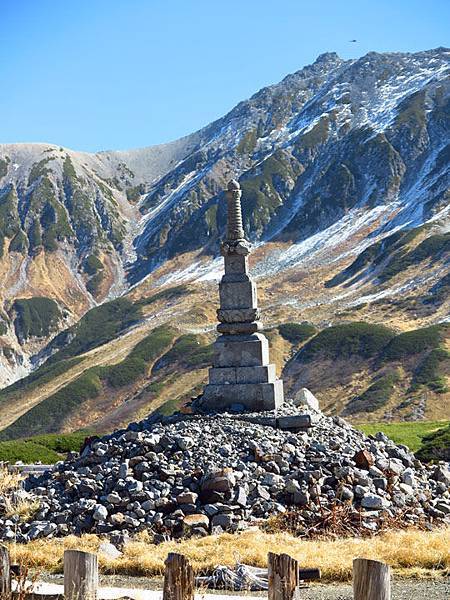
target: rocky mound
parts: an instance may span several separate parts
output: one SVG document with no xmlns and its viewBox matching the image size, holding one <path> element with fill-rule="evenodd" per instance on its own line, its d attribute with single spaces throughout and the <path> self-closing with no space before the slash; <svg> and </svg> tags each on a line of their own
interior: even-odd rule
<svg viewBox="0 0 450 600">
<path fill-rule="evenodd" d="M 92 442 L 84 448 L 80 456 L 73 456 L 39 478 L 31 477 L 26 482 L 27 491 L 39 500 L 40 507 L 31 522 L 0 518 L 0 538 L 21 541 L 72 533 L 95 532 L 120 538 L 146 528 L 154 531 L 156 540 L 168 535 L 175 537 L 240 530 L 294 507 L 306 531 L 319 513 L 337 506 L 347 506 L 358 513 L 362 526 L 377 531 L 384 518 L 400 518 L 407 523 L 446 521 L 450 513 L 450 474 L 444 464 L 428 468 L 421 464 L 405 447 L 396 445 L 383 434 L 367 437 L 342 419 L 308 409 L 315 425 L 307 431 L 289 431 L 279 428 L 282 421 L 271 412 L 241 415 L 224 414 L 215 416 L 179 415 L 167 418 L 154 417 Z M 283 409 L 283 415 L 296 415 L 299 409 L 288 404 Z M 295 427 L 295 418 L 283 422 Z"/>
</svg>

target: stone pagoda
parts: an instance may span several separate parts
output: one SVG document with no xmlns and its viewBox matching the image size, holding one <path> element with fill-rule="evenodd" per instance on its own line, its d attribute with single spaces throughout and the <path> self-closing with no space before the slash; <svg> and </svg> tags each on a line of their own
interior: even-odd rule
<svg viewBox="0 0 450 600">
<path fill-rule="evenodd" d="M 249 275 L 248 258 L 252 247 L 245 237 L 242 220 L 241 201 L 241 191 L 238 181 L 231 180 L 226 191 L 227 205 L 227 235 L 221 246 L 221 252 L 224 257 L 225 272 L 219 285 L 220 307 L 217 312 L 219 323 L 216 330 L 221 334 L 214 344 L 213 366 L 209 371 L 209 381 L 199 402 L 202 410 L 213 411 L 223 411 L 230 408 L 235 410 L 256 411 L 273 410 L 283 403 L 283 381 L 276 378 L 275 365 L 269 362 L 269 348 L 267 338 L 261 333 L 262 327 L 258 306 L 256 285 Z"/>
</svg>

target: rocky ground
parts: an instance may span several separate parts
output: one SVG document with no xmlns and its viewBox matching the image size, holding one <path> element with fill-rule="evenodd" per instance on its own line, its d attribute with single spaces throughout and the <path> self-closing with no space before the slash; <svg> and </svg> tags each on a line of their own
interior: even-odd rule
<svg viewBox="0 0 450 600">
<path fill-rule="evenodd" d="M 17 495 L 39 500 L 39 508 L 30 522 L 23 522 L 18 516 L 0 519 L 0 539 L 22 542 L 42 537 L 62 536 L 72 533 L 94 532 L 107 535 L 119 544 L 140 530 L 149 529 L 155 533 L 155 542 L 171 537 L 238 531 L 277 515 L 289 525 L 290 508 L 295 507 L 295 532 L 309 537 L 326 528 L 331 519 L 326 516 L 337 514 L 348 534 L 352 527 L 371 534 L 387 523 L 430 525 L 448 520 L 450 513 L 450 474 L 444 464 L 428 467 L 423 465 L 404 447 L 396 445 L 383 434 L 368 438 L 339 417 L 330 418 L 312 409 L 286 404 L 276 416 L 273 412 L 245 414 L 155 416 L 105 437 L 92 440 L 79 455 L 71 456 L 40 477 L 30 477 Z M 305 423 L 309 416 L 315 424 L 307 430 L 295 428 Z"/>
<path fill-rule="evenodd" d="M 435 600 L 448 600 L 450 593 L 450 582 L 443 580 L 419 580 L 393 579 L 392 584 L 392 596 L 397 600 L 413 600 L 426 597 Z M 351 583 L 340 583 L 338 584 L 312 584 L 307 588 L 301 588 L 301 598 L 307 600 L 353 600 L 353 595 Z M 139 597 L 144 597 L 141 590 L 161 590 L 163 583 L 162 578 L 150 578 L 103 576 L 99 579 L 102 587 L 109 586 L 139 590 Z M 216 594 L 221 597 L 231 594 L 235 598 L 239 596 L 250 598 L 262 597 L 262 592 L 232 592 L 216 591 L 207 589 L 208 595 Z M 63 578 L 59 575 L 44 574 L 40 580 L 54 584 L 62 584 Z"/>
</svg>

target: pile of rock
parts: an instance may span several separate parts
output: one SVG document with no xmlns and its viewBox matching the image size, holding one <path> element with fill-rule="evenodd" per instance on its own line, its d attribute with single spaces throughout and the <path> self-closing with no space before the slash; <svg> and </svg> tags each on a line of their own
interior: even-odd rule
<svg viewBox="0 0 450 600">
<path fill-rule="evenodd" d="M 40 477 L 30 477 L 26 483 L 27 492 L 39 501 L 39 508 L 31 522 L 0 518 L 0 538 L 25 541 L 37 538 L 87 532 L 106 534 L 116 539 L 146 529 L 153 531 L 157 539 L 169 535 L 175 537 L 240 530 L 297 506 L 305 526 L 313 522 L 320 506 L 322 510 L 337 504 L 351 505 L 360 511 L 362 523 L 374 530 L 385 516 L 405 515 L 409 523 L 445 521 L 450 517 L 450 474 L 444 464 L 428 467 L 421 464 L 405 447 L 396 445 L 381 433 L 369 438 L 338 417 L 329 418 L 311 409 L 301 410 L 315 420 L 314 428 L 294 432 L 278 428 L 281 417 L 297 416 L 299 408 L 285 403 L 281 415 L 271 412 L 240 415 L 224 414 L 214 416 L 178 415 L 169 418 L 155 417 L 91 442 L 80 455 L 71 457 Z"/>
</svg>

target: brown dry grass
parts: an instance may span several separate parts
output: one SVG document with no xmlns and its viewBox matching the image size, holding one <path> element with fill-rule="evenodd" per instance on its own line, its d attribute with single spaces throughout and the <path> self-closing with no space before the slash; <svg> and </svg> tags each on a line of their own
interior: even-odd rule
<svg viewBox="0 0 450 600">
<path fill-rule="evenodd" d="M 19 489 L 22 477 L 20 473 L 16 472 L 9 472 L 7 468 L 3 467 L 0 467 L 0 494 L 3 498 L 4 506 L 4 516 L 8 518 L 17 515 L 23 520 L 27 520 L 31 518 L 33 514 L 37 511 L 39 504 L 38 500 L 32 500 L 26 497 L 13 497 L 13 493 Z"/>
<path fill-rule="evenodd" d="M 411 577 L 442 577 L 450 567 L 450 527 L 429 532 L 411 529 L 404 531 L 390 531 L 372 538 L 352 538 L 304 541 L 285 533 L 267 534 L 257 530 L 248 531 L 239 535 L 225 534 L 198 539 L 185 540 L 181 542 L 170 541 L 159 545 L 152 545 L 145 535 L 127 545 L 123 556 L 116 561 L 100 556 L 100 568 L 103 573 L 140 576 L 162 575 L 167 554 L 172 551 L 180 552 L 188 556 L 197 574 L 210 571 L 218 564 L 234 565 L 236 560 L 261 567 L 267 566 L 267 552 L 288 553 L 298 559 L 302 567 L 317 567 L 321 569 L 324 581 L 346 581 L 351 579 L 353 557 L 364 557 L 381 560 L 389 564 L 397 575 Z M 12 545 L 10 549 L 14 561 L 32 568 L 56 572 L 62 572 L 63 549 L 77 549 L 94 552 L 98 549 L 100 539 L 93 535 L 87 535 L 80 538 L 73 536 L 52 540 L 37 540 L 25 545 Z"/>
<path fill-rule="evenodd" d="M 0 495 L 5 495 L 13 490 L 17 489 L 19 487 L 21 476 L 18 472 L 9 472 L 6 467 L 0 466 Z"/>
</svg>

